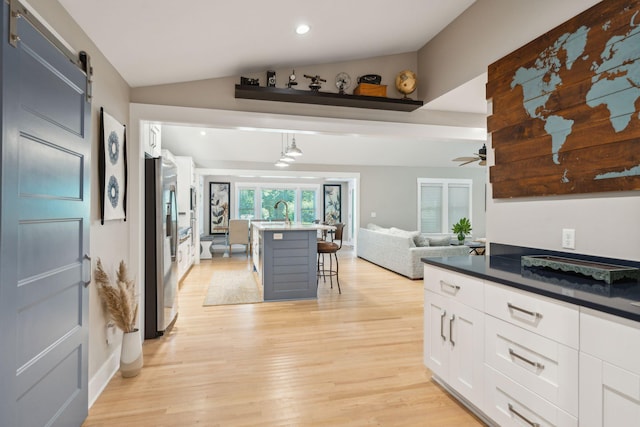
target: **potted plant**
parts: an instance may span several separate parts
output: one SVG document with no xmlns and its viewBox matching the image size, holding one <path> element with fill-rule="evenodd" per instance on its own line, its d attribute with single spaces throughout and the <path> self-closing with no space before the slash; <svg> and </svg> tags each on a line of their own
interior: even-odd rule
<svg viewBox="0 0 640 427">
<path fill-rule="evenodd" d="M 121 260 L 117 274 L 117 280 L 114 285 L 104 270 L 100 259 L 98 259 L 95 271 L 95 280 L 97 284 L 99 296 L 105 305 L 110 318 L 123 333 L 123 337 L 120 361 L 120 370 L 123 377 L 132 377 L 138 375 L 143 365 L 142 348 L 142 342 L 139 329 L 135 327 L 138 311 L 138 304 L 135 292 L 135 284 L 133 280 L 127 278 L 127 269 L 125 263 Z"/>
<path fill-rule="evenodd" d="M 452 230 L 457 236 L 459 244 L 463 244 L 466 236 L 470 234 L 472 229 L 470 221 L 466 217 L 462 217 L 457 223 L 453 225 Z"/>
</svg>

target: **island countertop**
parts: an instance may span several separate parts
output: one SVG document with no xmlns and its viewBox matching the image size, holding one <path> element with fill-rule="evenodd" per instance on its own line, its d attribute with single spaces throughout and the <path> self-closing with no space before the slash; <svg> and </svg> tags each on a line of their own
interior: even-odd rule
<svg viewBox="0 0 640 427">
<path fill-rule="evenodd" d="M 259 230 L 268 231 L 298 231 L 321 230 L 335 230 L 335 227 L 330 225 L 316 224 L 306 224 L 295 222 L 288 224 L 284 222 L 280 221 L 258 221 L 254 222 L 250 222 L 252 226 Z"/>
</svg>

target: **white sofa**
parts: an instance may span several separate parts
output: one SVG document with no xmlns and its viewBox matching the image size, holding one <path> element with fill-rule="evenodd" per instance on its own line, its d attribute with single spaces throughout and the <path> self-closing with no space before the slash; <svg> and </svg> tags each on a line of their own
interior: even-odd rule
<svg viewBox="0 0 640 427">
<path fill-rule="evenodd" d="M 368 228 L 360 228 L 358 232 L 357 249 L 357 256 L 366 260 L 412 279 L 420 279 L 424 277 L 422 257 L 437 257 L 469 255 L 470 248 L 464 245 L 450 246 L 447 241 L 446 246 L 416 246 L 416 240 L 422 244 L 427 244 L 429 237 L 422 235 L 417 232 L 411 232 L 393 228 L 387 229 L 369 225 Z M 439 240 L 447 240 L 448 236 L 431 236 L 431 241 L 435 243 Z"/>
</svg>

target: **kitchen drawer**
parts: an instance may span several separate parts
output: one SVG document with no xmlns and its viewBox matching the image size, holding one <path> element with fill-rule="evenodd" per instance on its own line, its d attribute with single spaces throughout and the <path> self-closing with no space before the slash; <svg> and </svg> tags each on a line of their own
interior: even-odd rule
<svg viewBox="0 0 640 427">
<path fill-rule="evenodd" d="M 591 355 L 636 374 L 640 375 L 640 323 L 608 314 L 584 308 L 580 309 L 580 351 Z"/>
<path fill-rule="evenodd" d="M 526 426 L 549 427 L 578 427 L 578 422 L 577 418 L 558 408 L 551 403 L 535 394 L 488 366 L 485 366 L 485 393 L 484 412 L 501 427 L 515 426 L 519 427 Z"/>
<path fill-rule="evenodd" d="M 480 279 L 431 266 L 425 264 L 424 277 L 424 285 L 425 289 L 444 296 L 449 297 L 461 303 L 484 312 L 484 300 L 483 296 L 484 288 L 484 282 Z"/>
<path fill-rule="evenodd" d="M 543 398 L 552 402 L 573 416 L 578 416 L 578 351 L 574 349 L 511 324 L 488 315 L 485 315 L 485 363 Z"/>
<path fill-rule="evenodd" d="M 514 324 L 543 336 L 554 340 L 578 350 L 579 340 L 579 311 L 577 306 L 493 283 L 485 283 L 485 312 L 493 316 Z"/>
</svg>

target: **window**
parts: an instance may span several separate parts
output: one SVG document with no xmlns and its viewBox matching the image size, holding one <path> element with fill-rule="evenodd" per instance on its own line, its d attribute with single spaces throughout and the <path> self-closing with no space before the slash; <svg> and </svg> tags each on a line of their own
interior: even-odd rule
<svg viewBox="0 0 640 427">
<path fill-rule="evenodd" d="M 464 179 L 434 179 L 418 178 L 418 222 L 421 233 L 430 233 L 449 234 L 453 225 L 463 217 L 471 219 L 471 210 L 472 180 Z"/>
<path fill-rule="evenodd" d="M 281 205 L 276 210 L 275 207 L 276 203 L 280 200 L 286 201 L 288 206 L 288 214 L 290 222 L 295 220 L 295 190 L 289 189 L 271 189 L 263 188 L 261 191 L 261 218 L 269 220 L 283 220 L 285 213 L 285 207 Z"/>
<path fill-rule="evenodd" d="M 238 217 L 242 219 L 253 219 L 255 216 L 255 189 L 251 188 L 241 188 L 238 192 Z"/>
<path fill-rule="evenodd" d="M 316 212 L 316 198 L 317 190 L 301 190 L 301 212 L 300 217 L 302 223 L 313 223 L 317 217 Z"/>
<path fill-rule="evenodd" d="M 319 185 L 296 185 L 250 184 L 236 184 L 236 211 L 239 218 L 248 219 L 259 219 L 279 221 L 284 220 L 285 209 L 283 205 L 278 206 L 278 209 L 273 209 L 278 200 L 286 200 L 290 220 L 305 223 L 313 223 L 316 219 L 321 217 L 321 212 L 317 212 L 318 204 Z"/>
</svg>

